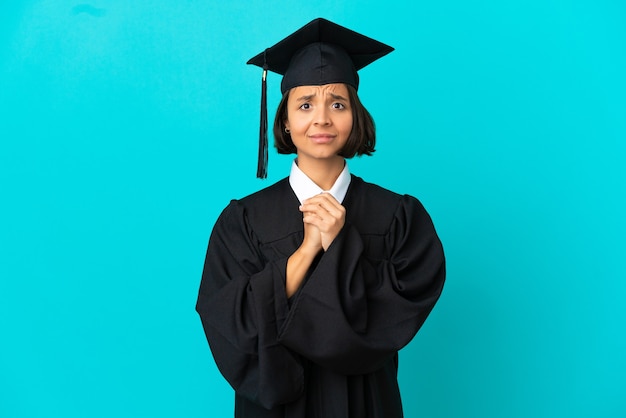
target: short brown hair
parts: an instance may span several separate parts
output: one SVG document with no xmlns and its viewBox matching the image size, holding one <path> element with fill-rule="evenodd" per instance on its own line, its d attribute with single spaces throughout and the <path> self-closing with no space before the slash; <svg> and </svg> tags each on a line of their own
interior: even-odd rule
<svg viewBox="0 0 626 418">
<path fill-rule="evenodd" d="M 357 155 L 371 155 L 375 150 L 376 137 L 374 121 L 370 114 L 361 102 L 354 87 L 347 85 L 350 103 L 353 119 L 353 125 L 348 140 L 339 155 L 345 158 L 351 158 Z M 297 153 L 297 149 L 293 143 L 290 134 L 285 132 L 285 122 L 287 119 L 287 105 L 289 94 L 288 90 L 283 96 L 277 110 L 273 127 L 273 131 L 275 140 L 274 144 L 279 154 L 288 154 Z"/>
</svg>

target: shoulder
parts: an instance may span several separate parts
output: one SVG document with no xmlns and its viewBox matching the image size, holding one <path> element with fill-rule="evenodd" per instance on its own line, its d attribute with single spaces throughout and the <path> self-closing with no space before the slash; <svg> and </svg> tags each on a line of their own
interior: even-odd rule
<svg viewBox="0 0 626 418">
<path fill-rule="evenodd" d="M 419 217 L 428 216 L 421 203 L 417 198 L 407 194 L 400 194 L 375 184 L 366 182 L 362 178 L 353 175 L 346 204 L 349 204 L 354 219 L 358 221 L 362 228 L 368 230 L 372 233 L 384 234 L 399 217 L 405 219 L 408 217 Z"/>
<path fill-rule="evenodd" d="M 354 192 L 355 196 L 361 197 L 363 199 L 383 199 L 384 202 L 397 202 L 402 196 L 402 195 L 375 184 L 364 181 L 362 178 L 352 174 L 352 177 L 350 187 Z"/>
<path fill-rule="evenodd" d="M 376 200 L 386 205 L 395 206 L 402 204 L 407 204 L 421 206 L 420 201 L 414 196 L 407 194 L 401 194 L 372 183 L 367 182 L 358 176 L 352 175 L 352 180 L 351 185 L 354 189 L 356 197 L 366 200 Z"/>
<path fill-rule="evenodd" d="M 232 224 L 239 223 L 247 229 L 249 234 L 255 234 L 260 241 L 265 242 L 275 240 L 291 233 L 301 227 L 301 215 L 297 208 L 299 203 L 288 182 L 288 177 L 241 199 L 232 200 L 222 214 L 223 220 Z"/>
<path fill-rule="evenodd" d="M 283 178 L 275 183 L 258 191 L 236 201 L 245 207 L 249 207 L 251 208 L 269 203 L 270 203 L 276 199 L 284 199 L 291 191 L 288 180 L 288 178 Z"/>
<path fill-rule="evenodd" d="M 267 187 L 242 198 L 231 200 L 229 204 L 224 210 L 224 212 L 238 212 L 253 213 L 257 211 L 262 212 L 278 199 L 285 199 L 285 198 L 291 190 L 287 180 L 289 179 L 285 178 Z"/>
</svg>

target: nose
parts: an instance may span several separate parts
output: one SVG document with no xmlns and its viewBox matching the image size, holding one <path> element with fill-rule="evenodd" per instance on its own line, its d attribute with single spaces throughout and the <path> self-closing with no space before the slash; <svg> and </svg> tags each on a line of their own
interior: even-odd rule
<svg viewBox="0 0 626 418">
<path fill-rule="evenodd" d="M 315 114 L 314 119 L 314 123 L 317 125 L 330 125 L 331 121 L 329 116 L 329 112 L 325 105 L 317 108 Z"/>
</svg>

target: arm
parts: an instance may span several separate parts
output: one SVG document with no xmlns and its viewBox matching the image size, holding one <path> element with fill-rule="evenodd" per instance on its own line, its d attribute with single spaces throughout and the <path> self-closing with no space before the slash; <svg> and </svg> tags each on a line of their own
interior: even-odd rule
<svg viewBox="0 0 626 418">
<path fill-rule="evenodd" d="M 391 254 L 376 264 L 364 256 L 364 242 L 354 226 L 346 224 L 323 255 L 293 303 L 288 317 L 280 331 L 279 341 L 300 354 L 323 366 L 345 374 L 364 374 L 375 370 L 411 340 L 432 309 L 442 290 L 445 274 L 443 251 L 429 216 L 416 199 L 404 197 L 398 206 L 393 222 L 385 239 Z"/>
<path fill-rule="evenodd" d="M 301 395 L 303 388 L 303 370 L 296 355 L 277 342 L 277 329 L 286 317 L 288 309 L 284 287 L 286 259 L 265 264 L 258 252 L 255 236 L 247 222 L 245 212 L 238 202 L 233 202 L 224 211 L 216 223 L 209 242 L 196 308 L 201 318 L 207 339 L 219 370 L 238 393 L 268 408 L 294 400 Z"/>
<path fill-rule="evenodd" d="M 298 290 L 307 274 L 315 258 L 322 249 L 321 242 L 321 236 L 319 231 L 315 226 L 306 224 L 304 226 L 304 237 L 303 242 L 300 246 L 289 258 L 287 262 L 286 273 L 285 289 L 287 297 L 291 297 Z"/>
<path fill-rule="evenodd" d="M 286 272 L 286 293 L 289 298 L 298 290 L 311 267 L 315 258 L 322 250 L 326 251 L 341 230 L 345 222 L 345 209 L 330 193 L 324 193 L 304 201 L 299 210 L 303 213 L 304 233 L 303 241 L 299 248 L 289 257 Z"/>
</svg>

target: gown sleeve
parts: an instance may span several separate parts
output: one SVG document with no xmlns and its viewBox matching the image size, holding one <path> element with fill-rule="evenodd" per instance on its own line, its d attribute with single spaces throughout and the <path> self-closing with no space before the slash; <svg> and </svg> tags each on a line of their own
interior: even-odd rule
<svg viewBox="0 0 626 418">
<path fill-rule="evenodd" d="M 389 253 L 376 262 L 364 256 L 364 243 L 356 227 L 347 223 L 321 258 L 307 281 L 294 298 L 289 314 L 278 335 L 279 341 L 301 355 L 324 367 L 345 375 L 370 373 L 378 369 L 412 339 L 427 317 L 441 293 L 445 277 L 445 264 L 443 250 L 429 216 L 418 200 L 410 196 L 402 196 L 385 239 Z"/>
<path fill-rule="evenodd" d="M 287 315 L 288 307 L 284 286 L 287 258 L 265 264 L 259 252 L 254 234 L 247 222 L 245 211 L 239 202 L 233 201 L 223 212 L 216 223 L 210 238 L 196 308 L 199 314 L 213 355 L 219 370 L 237 393 L 269 409 L 277 405 L 290 402 L 302 395 L 304 388 L 303 366 L 297 356 L 277 341 L 278 328 Z"/>
</svg>

